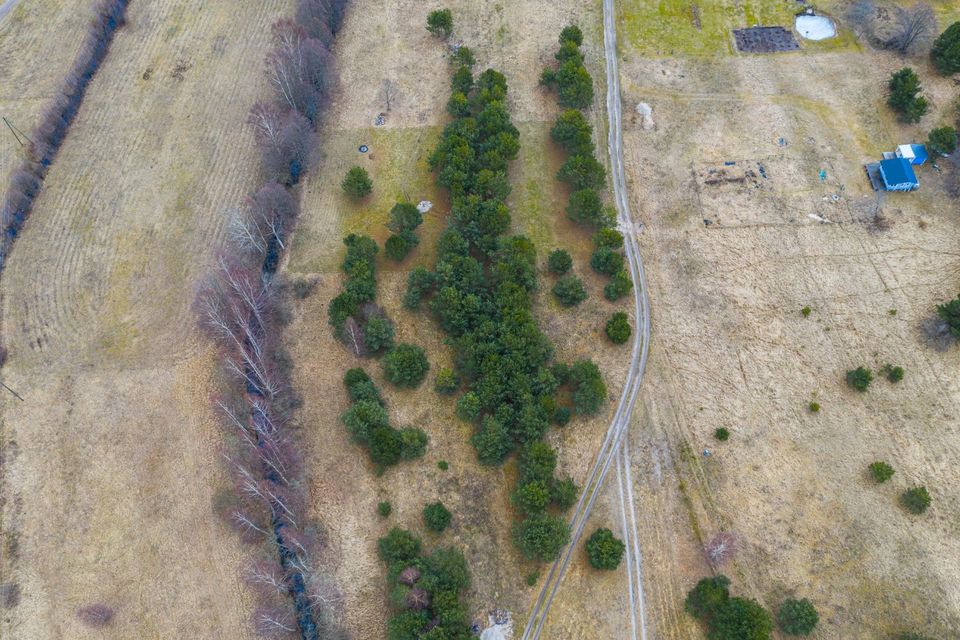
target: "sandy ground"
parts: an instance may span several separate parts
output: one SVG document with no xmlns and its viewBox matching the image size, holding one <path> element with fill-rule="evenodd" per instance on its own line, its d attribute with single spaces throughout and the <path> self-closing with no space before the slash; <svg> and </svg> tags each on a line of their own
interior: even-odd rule
<svg viewBox="0 0 960 640">
<path fill-rule="evenodd" d="M 468 440 L 472 428 L 454 417 L 454 402 L 432 391 L 433 375 L 440 366 L 450 366 L 452 353 L 442 342 L 443 335 L 425 313 L 411 313 L 400 308 L 408 271 L 417 264 L 433 265 L 433 240 L 444 227 L 448 204 L 436 188 L 425 162 L 443 126 L 451 70 L 442 45 L 423 29 L 428 8 L 409 1 L 375 2 L 357 0 L 338 39 L 341 89 L 324 132 L 324 166 L 304 184 L 303 211 L 287 267 L 290 278 L 312 278 L 319 282 L 311 295 L 296 305 L 287 338 L 295 368 L 294 383 L 303 397 L 302 426 L 313 448 L 307 453 L 314 482 L 312 501 L 317 515 L 326 521 L 344 595 L 344 625 L 358 637 L 381 637 L 388 614 L 384 570 L 375 553 L 375 539 L 397 524 L 423 532 L 420 511 L 425 503 L 440 498 L 454 512 L 453 526 L 441 536 L 424 535 L 425 545 L 454 544 L 464 549 L 475 578 L 468 599 L 471 615 L 481 621 L 493 606 L 509 609 L 521 626 L 538 587 L 528 587 L 523 579 L 538 567 L 517 557 L 508 538 L 512 515 L 508 492 L 514 485 L 515 463 L 493 470 L 479 466 Z M 619 397 L 628 352 L 607 343 L 602 326 L 612 312 L 628 306 L 610 304 L 601 297 L 604 281 L 589 270 L 589 238 L 565 220 L 566 195 L 553 177 L 562 161 L 547 136 L 557 109 L 555 97 L 536 86 L 541 68 L 552 59 L 559 31 L 567 22 L 578 21 L 584 29 L 587 64 L 596 78 L 603 77 L 599 3 L 454 2 L 454 38 L 475 49 L 479 71 L 491 65 L 504 73 L 510 86 L 509 104 L 514 122 L 521 131 L 521 153 L 511 168 L 514 188 L 510 201 L 515 230 L 531 235 L 542 259 L 555 246 L 566 246 L 575 256 L 575 271 L 584 278 L 591 299 L 573 311 L 559 308 L 548 291 L 554 280 L 544 272 L 536 304 L 542 327 L 555 342 L 560 361 L 590 357 L 602 365 L 611 398 Z M 398 392 L 384 381 L 376 360 L 357 360 L 335 341 L 326 322 L 326 304 L 340 289 L 341 237 L 351 231 L 362 232 L 384 241 L 388 210 L 399 197 L 437 203 L 417 232 L 423 242 L 399 267 L 383 258 L 378 261 L 378 301 L 397 323 L 398 339 L 426 347 L 432 370 L 421 389 Z M 394 426 L 417 425 L 429 433 L 432 441 L 423 461 L 398 465 L 377 478 L 362 451 L 351 444 L 337 417 L 348 405 L 340 377 L 351 366 L 363 366 L 373 375 L 386 397 Z M 550 438 L 560 452 L 560 471 L 582 481 L 589 470 L 615 405 L 612 400 L 598 417 L 551 432 Z M 364 203 L 352 204 L 338 188 L 344 172 L 355 163 L 368 168 L 374 181 L 374 193 Z M 601 623 L 602 637 L 620 637 L 625 611 L 619 606 Z M 617 573 L 598 583 L 599 592 L 609 597 L 625 586 L 625 576 Z M 382 521 L 375 513 L 380 500 L 391 500 L 394 514 Z M 397 92 L 388 112 L 382 91 L 386 79 Z M 606 117 L 599 108 L 590 114 L 599 127 Z M 384 127 L 373 127 L 378 112 L 386 115 Z M 440 459 L 450 463 L 446 473 L 435 467 Z M 358 153 L 360 144 L 369 145 L 369 154 Z"/>
<path fill-rule="evenodd" d="M 25 401 L 3 396 L 3 580 L 19 584 L 20 602 L 1 617 L 0 636 L 7 638 L 75 637 L 240 638 L 248 637 L 250 599 L 237 578 L 249 551 L 212 514 L 212 499 L 224 484 L 217 453 L 219 438 L 209 405 L 217 363 L 206 342 L 194 334 L 190 310 L 194 284 L 215 250 L 227 208 L 238 205 L 257 181 L 252 140 L 244 124 L 249 106 L 267 91 L 260 68 L 269 45 L 269 24 L 292 9 L 292 2 L 135 2 L 90 90 L 2 277 L 3 340 L 10 353 L 3 378 Z M 93 632 L 79 625 L 74 610 L 95 601 L 105 603 L 117 612 L 113 627 Z M 27 0 L 2 25 L 7 30 L 24 12 L 28 17 L 14 36 L 33 43 L 27 31 L 42 27 L 40 3 Z M 69 41 L 69 31 L 42 36 Z M 18 85 L 16 97 L 37 95 Z M 66 10 L 85 3 L 56 3 Z"/>
<path fill-rule="evenodd" d="M 920 71 L 936 109 L 916 127 L 898 125 L 883 104 L 883 81 L 904 61 L 869 51 L 703 59 L 641 57 L 626 49 L 623 63 L 625 113 L 641 101 L 652 104 L 656 129 L 643 131 L 639 117 L 626 124 L 625 155 L 635 208 L 645 226 L 639 237 L 650 281 L 654 343 L 632 435 L 649 617 L 655 638 L 686 638 L 700 635 L 682 609 L 683 594 L 708 570 L 699 545 L 719 529 L 735 532 L 741 547 L 736 561 L 722 569 L 734 580 L 734 591 L 756 597 L 773 610 L 786 596 L 810 597 L 821 613 L 817 638 L 879 638 L 908 629 L 949 638 L 960 628 L 957 464 L 958 351 L 937 352 L 924 343 L 919 326 L 938 303 L 957 294 L 956 203 L 947 200 L 939 174 L 928 165 L 920 170 L 921 191 L 875 197 L 861 167 L 898 143 L 925 139 L 927 130 L 946 120 L 955 89 L 935 77 L 923 60 L 910 62 Z M 878 371 L 887 362 L 905 367 L 907 377 L 896 386 L 879 376 L 865 395 L 846 388 L 844 372 L 861 364 Z M 896 504 L 899 492 L 918 483 L 928 487 L 934 504 L 923 517 L 911 516 Z M 865 474 L 868 463 L 887 459 L 898 470 L 890 484 L 875 487 Z M 722 425 L 733 433 L 729 442 L 718 444 L 711 432 Z M 746 180 L 708 184 L 717 175 Z M 807 411 L 811 400 L 823 406 L 819 415 Z M 877 211 L 890 228 L 877 228 Z"/>
</svg>

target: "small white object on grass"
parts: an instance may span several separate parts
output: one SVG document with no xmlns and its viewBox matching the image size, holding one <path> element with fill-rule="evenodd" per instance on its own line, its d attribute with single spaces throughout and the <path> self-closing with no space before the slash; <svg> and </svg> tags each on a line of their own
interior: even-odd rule
<svg viewBox="0 0 960 640">
<path fill-rule="evenodd" d="M 648 104 L 644 102 L 639 102 L 636 108 L 637 112 L 643 117 L 642 124 L 643 129 L 648 130 L 652 129 L 654 126 L 654 122 L 652 118 L 652 107 Z"/>
<path fill-rule="evenodd" d="M 422 214 L 428 212 L 432 207 L 432 201 L 424 200 L 419 202 L 417 206 L 418 211 Z"/>
</svg>

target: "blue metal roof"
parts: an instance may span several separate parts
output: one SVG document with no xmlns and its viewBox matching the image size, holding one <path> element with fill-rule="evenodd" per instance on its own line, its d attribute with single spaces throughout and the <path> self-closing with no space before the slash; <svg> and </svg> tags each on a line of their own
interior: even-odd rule
<svg viewBox="0 0 960 640">
<path fill-rule="evenodd" d="M 928 158 L 928 153 L 924 145 L 920 144 L 910 144 L 911 148 L 914 154 L 914 158 L 912 163 L 916 165 L 921 165 L 925 163 Z"/>
<path fill-rule="evenodd" d="M 880 161 L 880 171 L 886 187 L 890 189 L 904 184 L 919 185 L 916 175 L 909 161 L 903 158 L 894 158 Z"/>
</svg>

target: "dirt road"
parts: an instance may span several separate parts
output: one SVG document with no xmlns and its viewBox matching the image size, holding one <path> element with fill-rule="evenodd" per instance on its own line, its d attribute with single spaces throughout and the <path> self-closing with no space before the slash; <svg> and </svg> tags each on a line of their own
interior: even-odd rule
<svg viewBox="0 0 960 640">
<path fill-rule="evenodd" d="M 0 7 L 0 19 L 3 19 L 17 4 L 20 0 L 6 0 Z"/>
<path fill-rule="evenodd" d="M 636 230 L 629 207 L 623 167 L 622 120 L 613 0 L 605 0 L 603 5 L 604 17 L 604 43 L 607 81 L 608 145 L 618 224 L 624 236 L 624 246 L 633 281 L 636 325 L 627 380 L 615 414 L 570 522 L 571 541 L 551 568 L 522 635 L 524 640 L 540 638 L 550 607 L 580 539 L 593 506 L 603 487 L 604 480 L 614 459 L 618 459 L 618 474 L 621 478 L 620 491 L 624 491 L 623 481 L 632 486 L 629 461 L 625 453 L 620 453 L 625 443 L 631 415 L 648 358 L 650 329 L 649 301 L 644 271 L 636 239 Z M 627 556 L 633 637 L 646 638 L 639 545 L 635 539 L 635 526 L 626 524 L 635 522 L 635 515 L 621 494 L 621 513 L 629 552 Z"/>
</svg>

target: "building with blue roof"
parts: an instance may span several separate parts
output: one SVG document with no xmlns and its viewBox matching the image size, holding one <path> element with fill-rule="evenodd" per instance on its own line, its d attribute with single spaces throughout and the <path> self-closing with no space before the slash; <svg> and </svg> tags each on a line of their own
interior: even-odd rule
<svg viewBox="0 0 960 640">
<path fill-rule="evenodd" d="M 918 166 L 924 164 L 928 158 L 928 153 L 925 146 L 921 144 L 907 144 L 898 146 L 895 154 L 897 158 L 902 158 L 908 160 L 910 164 Z"/>
<path fill-rule="evenodd" d="M 910 160 L 902 157 L 882 160 L 879 164 L 879 170 L 885 190 L 890 191 L 911 191 L 919 188 L 919 183 Z"/>
</svg>

